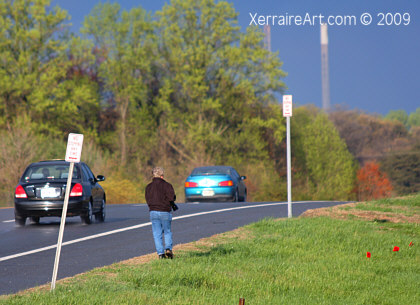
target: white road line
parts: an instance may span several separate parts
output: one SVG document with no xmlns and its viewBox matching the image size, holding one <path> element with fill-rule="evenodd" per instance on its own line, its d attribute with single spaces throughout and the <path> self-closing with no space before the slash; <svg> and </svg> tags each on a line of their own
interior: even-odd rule
<svg viewBox="0 0 420 305">
<path fill-rule="evenodd" d="M 15 222 L 14 218 L 13 220 L 6 220 L 2 222 L 4 223 L 8 223 Z"/>
<path fill-rule="evenodd" d="M 140 224 L 128 227 L 122 228 L 85 237 L 76 239 L 62 243 L 62 246 L 70 245 L 84 241 L 106 236 L 126 231 L 133 230 L 151 225 L 151 221 L 146 223 Z M 243 209 L 263 207 L 277 205 L 287 205 L 287 202 L 275 202 L 277 203 L 272 203 L 256 205 L 244 206 L 222 209 L 211 211 L 197 213 L 186 215 L 174 217 L 173 216 L 173 220 L 183 219 L 198 216 L 210 214 Z M 3 257 L 0 257 L 0 262 L 24 256 L 41 252 L 49 250 L 56 248 L 56 245 L 53 245 L 41 248 L 40 248 L 25 252 L 15 254 Z M 312 203 L 307 201 L 303 201 L 299 202 L 293 202 L 293 204 L 298 203 Z M 321 200 L 316 202 L 322 202 Z"/>
</svg>

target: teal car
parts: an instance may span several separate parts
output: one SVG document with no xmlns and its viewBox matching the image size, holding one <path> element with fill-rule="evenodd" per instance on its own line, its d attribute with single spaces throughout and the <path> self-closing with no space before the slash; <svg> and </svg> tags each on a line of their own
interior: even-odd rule
<svg viewBox="0 0 420 305">
<path fill-rule="evenodd" d="M 185 196 L 186 202 L 205 200 L 218 201 L 231 201 L 235 202 L 240 201 L 246 201 L 247 197 L 247 189 L 244 180 L 247 178 L 244 176 L 240 176 L 234 168 L 229 166 L 208 166 L 195 168 L 187 178 L 185 182 Z"/>
</svg>

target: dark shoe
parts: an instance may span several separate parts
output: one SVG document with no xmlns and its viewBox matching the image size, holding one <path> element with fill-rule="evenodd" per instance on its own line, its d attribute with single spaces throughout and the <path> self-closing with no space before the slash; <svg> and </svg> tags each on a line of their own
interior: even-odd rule
<svg viewBox="0 0 420 305">
<path fill-rule="evenodd" d="M 168 249 L 166 249 L 165 252 L 167 258 L 172 259 L 173 259 L 173 254 L 172 250 Z"/>
<path fill-rule="evenodd" d="M 160 254 L 159 257 L 159 259 L 166 259 L 167 258 L 165 254 Z"/>
</svg>

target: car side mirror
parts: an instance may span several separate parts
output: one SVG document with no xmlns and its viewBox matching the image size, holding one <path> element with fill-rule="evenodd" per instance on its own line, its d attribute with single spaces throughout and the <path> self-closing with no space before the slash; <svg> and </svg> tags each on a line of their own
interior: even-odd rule
<svg viewBox="0 0 420 305">
<path fill-rule="evenodd" d="M 101 175 L 98 175 L 96 179 L 98 182 L 105 181 L 105 176 Z"/>
<path fill-rule="evenodd" d="M 241 178 L 240 176 L 241 180 L 245 180 L 246 178 L 246 176 L 241 176 Z"/>
</svg>

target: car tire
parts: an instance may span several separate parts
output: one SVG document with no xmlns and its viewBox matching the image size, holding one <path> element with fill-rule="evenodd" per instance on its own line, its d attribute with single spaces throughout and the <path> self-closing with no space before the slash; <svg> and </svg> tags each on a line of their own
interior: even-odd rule
<svg viewBox="0 0 420 305">
<path fill-rule="evenodd" d="M 95 214 L 95 217 L 96 221 L 100 222 L 104 222 L 105 221 L 106 213 L 106 203 L 105 198 L 103 198 L 100 211 L 99 212 Z"/>
<path fill-rule="evenodd" d="M 16 213 L 15 214 L 15 224 L 20 227 L 21 227 L 25 226 L 26 220 L 27 217 L 25 216 L 20 215 Z"/>
<path fill-rule="evenodd" d="M 238 202 L 238 190 L 236 190 L 234 195 L 232 199 L 232 202 Z"/>
<path fill-rule="evenodd" d="M 86 224 L 91 224 L 92 222 L 93 216 L 93 212 L 92 201 L 90 201 L 88 205 L 88 210 L 86 214 L 82 216 L 81 217 L 83 223 Z"/>
<path fill-rule="evenodd" d="M 246 202 L 247 198 L 247 193 L 245 190 L 244 195 L 240 200 L 242 202 Z"/>
<path fill-rule="evenodd" d="M 35 216 L 37 217 L 32 217 L 30 218 L 32 223 L 39 224 L 40 222 L 40 217 L 39 217 Z"/>
</svg>

